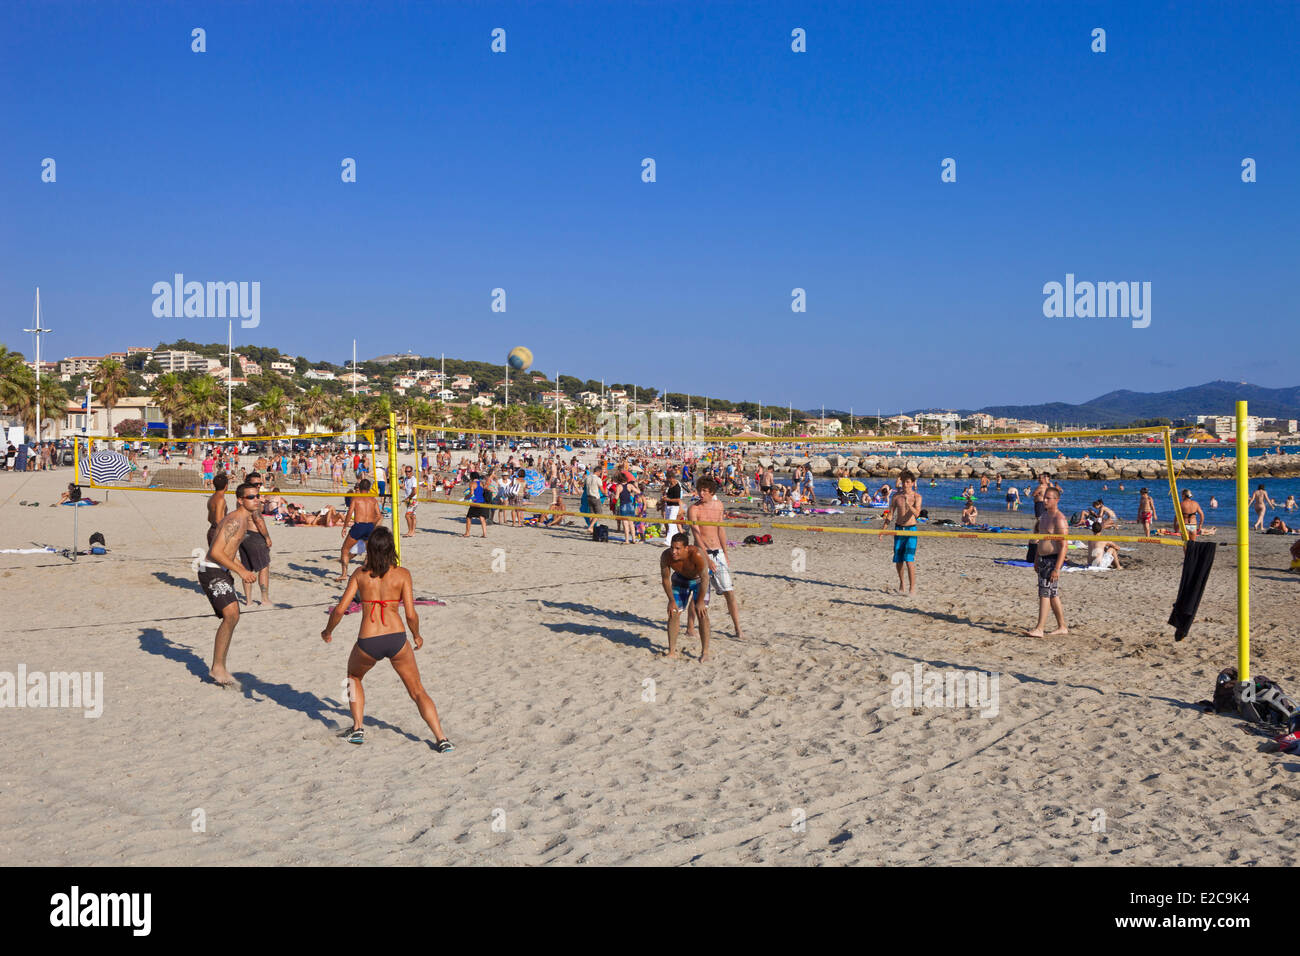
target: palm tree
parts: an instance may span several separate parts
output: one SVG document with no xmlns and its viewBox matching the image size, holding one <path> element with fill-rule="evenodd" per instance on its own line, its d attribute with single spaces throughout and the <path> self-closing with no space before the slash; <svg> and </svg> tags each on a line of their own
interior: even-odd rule
<svg viewBox="0 0 1300 956">
<path fill-rule="evenodd" d="M 23 354 L 9 351 L 5 346 L 0 346 L 0 407 L 14 414 L 20 414 L 19 408 L 24 407 L 26 390 L 21 384 L 24 372 L 31 372 L 24 363 Z"/>
<path fill-rule="evenodd" d="M 105 406 L 107 413 L 107 433 L 112 435 L 112 411 L 121 399 L 130 395 L 132 390 L 125 367 L 122 362 L 115 359 L 106 359 L 100 363 L 95 375 L 93 384 L 96 399 Z"/>
<path fill-rule="evenodd" d="M 337 432 L 342 430 L 347 417 L 344 413 L 342 398 L 338 396 L 332 396 L 326 395 L 324 408 L 319 417 L 319 423 L 330 432 Z"/>
<path fill-rule="evenodd" d="M 526 421 L 526 413 L 524 407 L 518 404 L 509 407 L 498 416 L 498 426 L 501 431 L 521 431 Z"/>
<path fill-rule="evenodd" d="M 192 426 L 197 434 L 198 426 L 205 426 L 220 418 L 223 408 L 226 403 L 215 380 L 209 376 L 203 376 L 192 381 L 186 386 L 180 416 L 185 423 Z"/>
<path fill-rule="evenodd" d="M 22 357 L 17 353 L 11 353 L 0 347 L 0 406 L 16 417 L 40 439 L 42 435 L 40 425 L 36 420 L 38 404 L 37 375 L 22 362 Z M 69 402 L 68 394 L 62 382 L 42 374 L 39 378 L 39 404 L 42 416 L 50 420 L 50 411 L 56 409 L 61 417 Z"/>
<path fill-rule="evenodd" d="M 298 401 L 297 405 L 302 421 L 310 426 L 309 430 L 318 430 L 322 418 L 325 414 L 330 404 L 329 399 L 320 386 L 314 385 L 305 391 Z"/>
<path fill-rule="evenodd" d="M 530 405 L 525 408 L 526 428 L 537 432 L 544 431 L 553 421 L 553 416 L 543 405 Z"/>
<path fill-rule="evenodd" d="M 168 372 L 159 376 L 154 383 L 154 390 L 151 397 L 157 402 L 160 409 L 167 421 L 167 436 L 169 440 L 173 437 L 173 419 L 179 415 L 183 406 L 185 395 L 185 388 L 179 376 L 174 372 Z"/>
<path fill-rule="evenodd" d="M 256 407 L 254 417 L 264 434 L 271 435 L 277 435 L 282 433 L 287 415 L 287 405 L 284 392 L 279 386 L 273 386 L 263 397 Z"/>
<path fill-rule="evenodd" d="M 70 402 L 70 397 L 63 382 L 48 375 L 39 375 L 39 398 L 43 416 L 48 420 L 55 418 L 49 412 L 54 409 L 58 410 L 58 418 L 63 418 L 65 410 Z M 31 419 L 39 439 L 41 435 L 41 423 L 35 423 L 35 409 L 33 409 Z"/>
</svg>

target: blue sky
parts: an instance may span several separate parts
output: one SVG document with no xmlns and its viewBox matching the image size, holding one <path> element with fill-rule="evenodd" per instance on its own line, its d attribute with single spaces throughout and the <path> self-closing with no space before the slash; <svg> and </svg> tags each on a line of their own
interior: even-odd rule
<svg viewBox="0 0 1300 956">
<path fill-rule="evenodd" d="M 542 370 L 799 407 L 904 408 L 1086 400 L 1118 387 L 1152 392 L 1226 378 L 1276 387 L 1296 385 L 1300 175 L 1300 8 L 1293 4 L 782 4 L 762 3 L 498 4 L 493 3 L 39 4 L 0 6 L 0 344 L 31 354 L 32 295 L 41 286 L 49 358 L 176 340 L 224 341 L 224 320 L 153 317 L 151 286 L 181 271 L 189 280 L 261 282 L 261 323 L 235 339 L 341 363 L 357 336 L 361 358 L 404 350 L 493 361 L 526 344 Z M 1069 273 L 1081 280 L 1152 282 L 1151 327 L 1135 330 L 1127 319 L 1044 318 L 1042 286 Z M 340 182 L 342 158 L 356 158 L 357 183 Z M 190 52 L 192 28 L 206 29 L 207 53 Z M 42 158 L 56 159 L 57 183 L 40 182 Z M 939 181 L 944 157 L 957 160 L 957 183 Z M 1241 182 L 1242 158 L 1257 160 L 1258 182 Z M 806 30 L 808 53 L 790 51 L 793 28 Z M 806 289 L 807 313 L 790 311 L 793 288 Z M 506 29 L 506 53 L 489 51 L 494 27 Z M 642 158 L 655 158 L 657 182 L 641 182 Z M 1091 52 L 1093 28 L 1106 29 L 1106 53 Z M 507 312 L 490 311 L 495 287 L 506 289 Z"/>
</svg>

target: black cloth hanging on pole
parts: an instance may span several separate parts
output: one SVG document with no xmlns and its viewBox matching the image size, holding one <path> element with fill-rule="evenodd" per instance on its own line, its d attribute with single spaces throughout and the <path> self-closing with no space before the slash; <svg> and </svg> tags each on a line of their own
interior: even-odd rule
<svg viewBox="0 0 1300 956">
<path fill-rule="evenodd" d="M 1168 623 L 1175 628 L 1175 639 L 1181 641 L 1186 637 L 1195 618 L 1215 556 L 1216 546 L 1213 542 L 1194 541 L 1186 544 L 1179 590 Z"/>
</svg>

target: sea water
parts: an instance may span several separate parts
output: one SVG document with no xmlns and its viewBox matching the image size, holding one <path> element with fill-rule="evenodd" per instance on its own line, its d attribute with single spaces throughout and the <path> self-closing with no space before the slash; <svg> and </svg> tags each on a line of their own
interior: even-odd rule
<svg viewBox="0 0 1300 956">
<path fill-rule="evenodd" d="M 1140 489 L 1147 487 L 1154 501 L 1157 523 L 1174 521 L 1173 505 L 1167 477 L 1162 475 L 1158 478 L 1113 480 L 1061 479 L 1059 483 L 1063 489 L 1060 510 L 1069 515 L 1090 507 L 1098 497 L 1114 511 L 1121 521 L 1136 521 Z M 1012 483 L 1004 479 L 1001 491 L 992 482 L 986 492 L 980 493 L 978 479 L 936 479 L 936 485 L 931 488 L 928 478 L 922 478 L 917 485 L 924 507 L 961 509 L 964 503 L 959 499 L 964 489 L 973 485 L 980 523 L 996 524 L 1012 512 L 1006 512 L 1006 494 Z M 1235 479 L 1179 479 L 1179 492 L 1187 488 L 1205 512 L 1208 526 L 1235 524 Z M 1300 478 L 1264 478 L 1251 478 L 1251 494 L 1261 482 L 1280 510 L 1268 509 L 1265 525 L 1279 514 L 1288 525 L 1300 524 L 1300 510 L 1286 512 L 1284 506 L 1288 494 L 1300 499 Z M 1023 479 L 1015 483 L 1020 492 L 1020 512 L 1033 516 L 1032 490 L 1037 480 Z M 820 504 L 836 494 L 836 479 L 816 478 L 814 488 Z M 859 479 L 872 494 L 884 484 L 893 484 L 893 479 Z M 1210 507 L 1212 498 L 1217 502 L 1217 508 Z M 1250 517 L 1252 525 L 1256 517 L 1252 510 Z"/>
</svg>

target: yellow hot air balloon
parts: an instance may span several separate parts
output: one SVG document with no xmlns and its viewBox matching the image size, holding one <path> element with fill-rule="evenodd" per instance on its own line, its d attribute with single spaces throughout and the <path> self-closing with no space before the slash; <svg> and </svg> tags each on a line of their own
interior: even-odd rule
<svg viewBox="0 0 1300 956">
<path fill-rule="evenodd" d="M 515 371 L 519 372 L 526 371 L 531 365 L 533 361 L 533 354 L 529 348 L 521 346 L 513 349 L 508 353 L 507 361 L 510 368 Z"/>
</svg>

